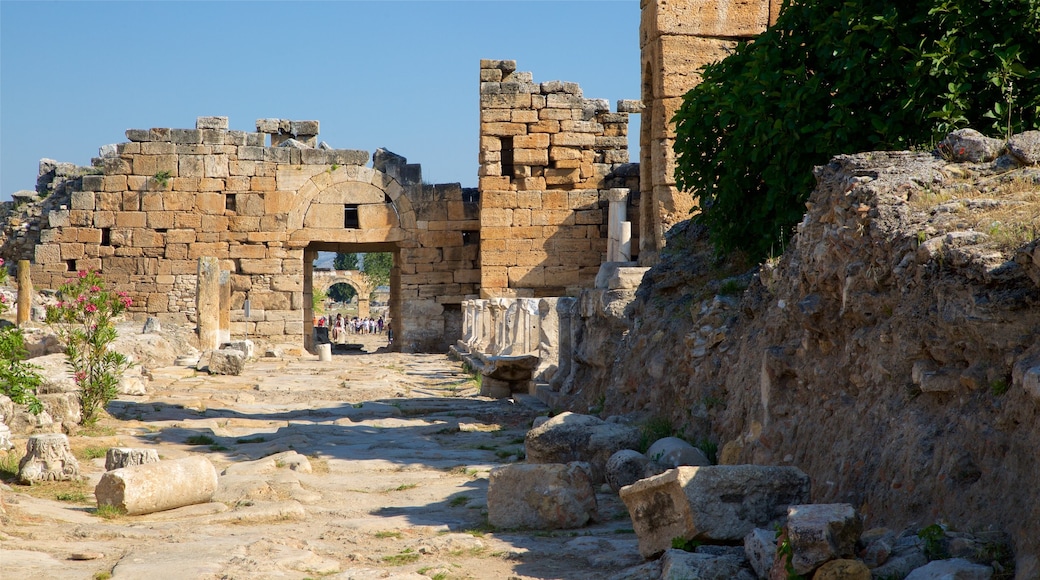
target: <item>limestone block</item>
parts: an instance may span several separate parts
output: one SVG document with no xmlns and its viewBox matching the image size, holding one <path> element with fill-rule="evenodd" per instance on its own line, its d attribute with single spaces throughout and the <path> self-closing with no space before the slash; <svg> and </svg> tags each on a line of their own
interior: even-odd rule
<svg viewBox="0 0 1040 580">
<path fill-rule="evenodd" d="M 766 0 L 680 0 L 665 2 L 649 2 L 645 4 L 641 27 L 641 46 L 653 35 L 679 35 L 721 37 L 753 37 L 764 32 L 769 23 L 770 11 L 770 2 Z"/>
<path fill-rule="evenodd" d="M 755 580 L 754 574 L 742 566 L 743 562 L 740 557 L 732 555 L 718 555 L 703 553 L 693 553 L 675 549 L 668 549 L 662 556 L 661 561 L 662 565 L 661 580 Z"/>
<path fill-rule="evenodd" d="M 595 146 L 596 138 L 595 134 L 571 132 L 561 132 L 550 135 L 550 141 L 552 146 L 569 147 L 591 147 Z"/>
<path fill-rule="evenodd" d="M 245 340 L 234 341 L 226 343 L 221 346 L 222 349 L 236 350 L 242 353 L 246 360 L 254 358 L 255 354 L 255 346 L 252 340 L 245 339 Z"/>
<path fill-rule="evenodd" d="M 200 129 L 221 130 L 226 131 L 229 125 L 227 116 L 199 116 L 196 120 L 196 129 L 202 130 Z"/>
<path fill-rule="evenodd" d="M 548 134 L 544 133 L 536 133 L 538 134 L 524 135 L 519 135 L 514 138 L 513 145 L 515 149 L 544 149 L 549 147 L 550 139 Z"/>
<path fill-rule="evenodd" d="M 906 576 L 906 580 L 945 580 L 949 579 L 964 580 L 988 580 L 992 577 L 993 571 L 991 567 L 977 564 L 965 559 L 958 558 L 954 559 L 933 561 L 914 570 Z"/>
<path fill-rule="evenodd" d="M 358 206 L 358 220 L 361 229 L 380 229 L 394 227 L 398 227 L 399 223 L 397 213 L 390 205 L 381 203 L 379 204 L 367 204 Z"/>
<path fill-rule="evenodd" d="M 855 547 L 863 529 L 862 519 L 850 504 L 810 504 L 808 505 L 791 505 L 788 510 L 788 517 L 785 530 L 793 552 L 791 563 L 798 574 L 806 574 L 828 561 L 845 557 L 855 556 Z"/>
<path fill-rule="evenodd" d="M 620 490 L 620 495 L 632 518 L 634 528 L 639 538 L 640 553 L 645 557 L 650 557 L 670 547 L 672 538 L 680 537 L 689 540 L 738 541 L 756 527 L 766 527 L 786 514 L 788 506 L 802 504 L 809 499 L 810 483 L 808 476 L 796 468 L 743 465 L 729 466 L 679 467 L 659 475 L 641 480 Z"/>
<path fill-rule="evenodd" d="M 526 134 L 527 130 L 527 126 L 523 123 L 501 122 L 496 122 L 492 123 L 481 123 L 481 134 L 485 135 L 501 137 L 506 136 L 517 136 Z"/>
<path fill-rule="evenodd" d="M 580 461 L 589 463 L 591 467 L 591 476 L 594 483 L 603 483 L 606 461 L 617 451 L 637 447 L 639 439 L 639 430 L 634 427 L 618 423 L 608 423 L 594 416 L 564 412 L 554 417 L 542 425 L 529 431 L 525 438 L 525 447 L 528 463 L 565 463 L 573 461 Z"/>
<path fill-rule="evenodd" d="M 617 492 L 623 487 L 630 485 L 643 478 L 646 467 L 650 461 L 645 455 L 634 450 L 628 449 L 623 449 L 612 454 L 605 465 L 605 479 L 611 489 Z"/>
<path fill-rule="evenodd" d="M 871 580 L 872 577 L 870 569 L 861 561 L 848 559 L 839 559 L 827 562 L 821 566 L 813 575 L 813 580 Z"/>
<path fill-rule="evenodd" d="M 749 563 L 759 578 L 767 578 L 776 558 L 776 544 L 777 536 L 774 531 L 760 528 L 754 528 L 744 538 L 744 552 Z"/>
<path fill-rule="evenodd" d="M 200 359 L 200 365 L 199 370 L 204 370 L 210 374 L 231 375 L 235 376 L 240 375 L 245 365 L 245 357 L 242 352 L 236 349 L 221 349 L 219 350 L 210 350 L 205 352 Z"/>
<path fill-rule="evenodd" d="M 216 471 L 208 459 L 198 456 L 122 468 L 105 472 L 95 489 L 98 506 L 113 506 L 131 515 L 141 515 L 210 501 L 217 489 L 218 479 Z"/>
<path fill-rule="evenodd" d="M 40 481 L 66 481 L 79 479 L 78 462 L 70 450 L 68 439 L 64 434 L 56 433 L 47 434 L 33 435 L 27 440 L 26 454 L 19 463 L 18 476 L 19 481 L 27 484 Z"/>
<path fill-rule="evenodd" d="M 978 163 L 994 161 L 1005 149 L 1005 142 L 1001 140 L 987 137 L 975 129 L 965 128 L 950 132 L 938 145 L 939 149 L 945 154 L 950 156 L 954 162 L 967 162 Z"/>
<path fill-rule="evenodd" d="M 597 517 L 595 493 L 587 472 L 578 463 L 565 464 L 513 464 L 495 468 L 490 471 L 487 498 L 489 523 L 497 528 L 566 529 L 581 527 Z"/>
<path fill-rule="evenodd" d="M 158 452 L 154 449 L 128 448 L 113 447 L 108 449 L 106 455 L 105 470 L 110 471 L 116 469 L 133 466 L 159 462 Z"/>
<path fill-rule="evenodd" d="M 548 150 L 544 149 L 515 149 L 513 161 L 515 165 L 532 165 L 543 166 L 548 165 Z"/>
<path fill-rule="evenodd" d="M 651 445 L 646 454 L 650 460 L 671 468 L 682 466 L 704 466 L 711 465 L 710 461 L 702 451 L 683 440 L 676 437 L 667 437 L 658 440 Z"/>
</svg>

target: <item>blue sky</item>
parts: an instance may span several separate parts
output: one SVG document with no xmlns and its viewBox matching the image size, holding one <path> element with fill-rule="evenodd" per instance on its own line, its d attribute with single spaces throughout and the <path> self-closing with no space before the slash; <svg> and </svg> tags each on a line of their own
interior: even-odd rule
<svg viewBox="0 0 1040 580">
<path fill-rule="evenodd" d="M 65 2 L 0 0 L 0 201 L 19 189 L 33 189 L 40 157 L 88 165 L 101 145 L 126 141 L 125 129 L 158 127 L 193 128 L 196 116 L 228 115 L 231 129 L 253 131 L 257 118 L 272 117 L 321 121 L 321 138 L 334 147 L 372 151 L 382 146 L 422 165 L 426 182 L 477 185 L 479 59 L 517 59 L 519 70 L 533 72 L 535 82 L 554 80 L 579 82 L 588 98 L 620 99 L 639 99 L 639 0 L 518 1 L 134 1 L 83 1 Z M 638 134 L 638 115 L 632 115 L 631 133 Z"/>
</svg>

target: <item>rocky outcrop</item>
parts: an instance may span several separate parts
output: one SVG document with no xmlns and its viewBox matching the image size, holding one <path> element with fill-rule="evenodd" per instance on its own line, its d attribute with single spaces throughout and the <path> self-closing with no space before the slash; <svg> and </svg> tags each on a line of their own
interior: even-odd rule
<svg viewBox="0 0 1040 580">
<path fill-rule="evenodd" d="M 1021 562 L 1040 553 L 1040 490 L 1030 483 L 1040 479 L 1040 465 L 1033 460 L 1040 436 L 1034 427 L 1040 419 L 1040 247 L 1036 194 L 1040 189 L 1040 169 L 1029 165 L 1032 135 L 1013 138 L 1009 152 L 989 162 L 959 162 L 935 152 L 880 152 L 839 156 L 816 170 L 818 185 L 787 251 L 751 274 L 704 283 L 711 270 L 719 268 L 700 228 L 692 223 L 675 227 L 661 262 L 647 273 L 634 299 L 607 324 L 615 334 L 595 341 L 604 351 L 591 362 L 578 361 L 573 392 L 592 394 L 571 404 L 580 409 L 604 396 L 604 413 L 654 415 L 667 419 L 689 439 L 705 438 L 719 443 L 719 462 L 798 466 L 813 478 L 813 502 L 853 504 L 869 526 L 902 527 L 941 520 L 966 531 L 993 527 L 1011 532 Z"/>
</svg>

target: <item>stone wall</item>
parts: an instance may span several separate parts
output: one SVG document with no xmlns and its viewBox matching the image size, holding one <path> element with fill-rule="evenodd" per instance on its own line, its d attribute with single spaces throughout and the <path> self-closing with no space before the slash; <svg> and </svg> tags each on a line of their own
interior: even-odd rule
<svg viewBox="0 0 1040 580">
<path fill-rule="evenodd" d="M 563 295 L 577 288 L 591 286 L 607 251 L 608 192 L 612 188 L 629 188 L 630 216 L 637 216 L 638 198 L 637 167 L 629 163 L 627 138 L 628 110 L 639 110 L 635 102 L 621 101 L 618 112 L 612 112 L 606 100 L 584 98 L 577 83 L 555 81 L 535 83 L 530 72 L 517 72 L 515 60 L 482 60 L 480 72 L 480 194 L 481 297 L 535 297 Z"/>
<path fill-rule="evenodd" d="M 641 55 L 643 112 L 640 134 L 640 189 L 643 194 L 639 212 L 641 222 L 639 255 L 641 264 L 650 265 L 657 262 L 659 251 L 665 246 L 664 233 L 674 224 L 689 217 L 694 201 L 691 194 L 677 190 L 674 176 L 675 156 L 673 149 L 675 127 L 672 119 L 681 104 L 683 95 L 700 82 L 699 67 L 725 58 L 741 40 L 748 40 L 764 32 L 767 26 L 775 23 L 781 4 L 780 0 L 641 0 L 642 14 L 639 34 Z"/>
<path fill-rule="evenodd" d="M 32 258 L 34 284 L 39 288 L 56 288 L 75 271 L 99 269 L 116 289 L 129 292 L 133 300 L 132 313 L 185 323 L 194 322 L 198 258 L 217 257 L 221 269 L 231 273 L 231 334 L 297 344 L 310 334 L 311 262 L 318 251 L 391 251 L 395 257 L 390 313 L 403 350 L 446 350 L 445 325 L 459 327 L 463 297 L 476 294 L 480 280 L 478 258 L 479 229 L 477 192 L 455 184 L 423 185 L 419 166 L 384 150 L 376 151 L 370 168 L 368 152 L 316 146 L 319 122 L 260 119 L 255 132 L 229 131 L 226 117 L 200 117 L 195 129 L 128 129 L 128 142 L 103 149 L 92 174 L 66 178 L 59 193 L 34 205 L 47 207 L 34 219 L 34 208 L 26 206 L 21 217 L 9 216 L 0 248 L 5 259 Z M 243 305 L 250 300 L 250 316 L 246 318 Z"/>
</svg>

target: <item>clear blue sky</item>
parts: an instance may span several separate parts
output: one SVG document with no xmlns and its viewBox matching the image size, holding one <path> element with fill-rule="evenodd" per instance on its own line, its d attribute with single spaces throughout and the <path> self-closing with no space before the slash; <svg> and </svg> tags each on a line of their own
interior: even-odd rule
<svg viewBox="0 0 1040 580">
<path fill-rule="evenodd" d="M 321 138 L 334 147 L 372 151 L 382 146 L 421 164 L 426 182 L 477 185 L 479 59 L 517 59 L 519 70 L 533 72 L 535 82 L 554 80 L 579 82 L 586 97 L 609 99 L 613 110 L 617 99 L 639 99 L 639 0 L 522 1 L 138 1 L 83 1 L 65 2 L 0 0 L 0 201 L 19 189 L 33 189 L 40 157 L 88 165 L 102 144 L 125 142 L 125 129 L 158 127 L 193 128 L 197 116 L 229 116 L 231 129 L 253 131 L 256 118 L 271 117 L 321 121 Z M 638 134 L 638 115 L 632 115 L 631 133 Z"/>
</svg>

